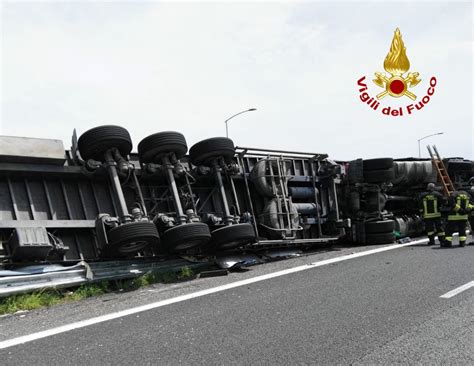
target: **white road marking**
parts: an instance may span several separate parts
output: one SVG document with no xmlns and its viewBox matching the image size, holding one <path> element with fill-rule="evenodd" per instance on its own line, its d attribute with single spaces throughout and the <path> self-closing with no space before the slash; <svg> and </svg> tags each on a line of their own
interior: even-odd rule
<svg viewBox="0 0 474 366">
<path fill-rule="evenodd" d="M 22 344 L 66 332 L 123 317 L 180 302 L 235 288 L 262 281 L 286 275 L 311 269 L 330 264 L 370 255 L 417 244 L 427 243 L 428 239 L 422 239 L 403 244 L 397 244 L 342 256 L 279 271 L 243 280 L 238 281 L 208 289 L 203 290 L 188 294 L 125 310 L 76 322 L 50 329 L 0 342 L 0 349 L 3 349 Z"/>
<path fill-rule="evenodd" d="M 448 299 L 452 297 L 464 291 L 470 289 L 468 288 L 474 287 L 474 281 L 471 281 L 453 290 L 448 292 L 441 296 L 439 297 L 442 298 Z"/>
</svg>

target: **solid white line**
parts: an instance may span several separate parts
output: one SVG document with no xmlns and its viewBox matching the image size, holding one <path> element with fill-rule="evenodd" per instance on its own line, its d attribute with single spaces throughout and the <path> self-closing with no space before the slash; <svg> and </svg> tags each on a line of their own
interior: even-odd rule
<svg viewBox="0 0 474 366">
<path fill-rule="evenodd" d="M 450 298 L 472 287 L 474 287 L 474 281 L 471 281 L 453 290 L 448 292 L 440 297 L 441 298 L 449 299 Z"/>
<path fill-rule="evenodd" d="M 77 329 L 123 317 L 180 302 L 227 290 L 270 279 L 334 263 L 400 248 L 416 244 L 427 243 L 427 238 L 403 244 L 398 244 L 342 256 L 321 261 L 275 272 L 211 288 L 184 295 L 129 309 L 72 323 L 47 330 L 7 340 L 0 342 L 0 349 L 3 349 L 47 337 Z"/>
</svg>

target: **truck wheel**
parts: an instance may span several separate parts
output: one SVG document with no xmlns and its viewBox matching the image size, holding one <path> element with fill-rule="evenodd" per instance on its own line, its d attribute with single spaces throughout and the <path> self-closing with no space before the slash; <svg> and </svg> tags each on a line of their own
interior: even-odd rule
<svg viewBox="0 0 474 366">
<path fill-rule="evenodd" d="M 393 181 L 395 177 L 393 168 L 389 169 L 381 170 L 378 170 L 364 171 L 364 180 L 369 183 L 376 183 L 389 182 Z"/>
<path fill-rule="evenodd" d="M 227 163 L 231 162 L 233 157 L 234 157 L 235 151 L 234 143 L 231 139 L 222 137 L 216 137 L 201 141 L 192 146 L 189 151 L 189 155 L 191 163 L 197 166 L 210 166 L 211 162 L 216 158 L 223 157 Z"/>
<path fill-rule="evenodd" d="M 378 158 L 374 159 L 364 159 L 363 162 L 363 169 L 364 171 L 379 170 L 384 170 L 393 168 L 393 159 L 391 158 Z"/>
<path fill-rule="evenodd" d="M 145 138 L 139 143 L 138 148 L 139 159 L 143 163 L 159 163 L 163 154 L 174 153 L 177 159 L 183 158 L 188 150 L 185 138 L 181 133 L 172 131 L 168 131 L 164 132 L 156 133 Z"/>
<path fill-rule="evenodd" d="M 211 234 L 207 224 L 197 222 L 195 223 L 189 223 L 173 227 L 164 232 L 162 239 L 163 245 L 171 252 L 181 251 L 201 246 L 207 243 L 211 238 Z"/>
<path fill-rule="evenodd" d="M 78 140 L 78 149 L 82 158 L 85 160 L 93 159 L 99 161 L 104 161 L 104 153 L 111 148 L 117 148 L 122 156 L 125 157 L 130 154 L 133 146 L 129 132 L 123 127 L 112 125 L 105 125 L 103 126 L 95 127 L 83 133 Z"/>
<path fill-rule="evenodd" d="M 255 242 L 256 238 L 255 232 L 253 226 L 247 223 L 237 224 L 220 228 L 213 231 L 210 243 L 210 247 L 217 250 L 226 250 L 238 248 L 250 243 Z"/>
<path fill-rule="evenodd" d="M 448 161 L 447 167 L 448 173 L 452 173 L 452 174 L 460 172 L 471 172 L 473 165 L 474 164 L 470 161 Z"/>
<path fill-rule="evenodd" d="M 366 244 L 370 245 L 377 244 L 384 244 L 393 243 L 395 240 L 395 235 L 392 231 L 391 233 L 379 233 L 367 234 L 366 237 Z"/>
<path fill-rule="evenodd" d="M 121 225 L 111 229 L 107 232 L 108 244 L 107 252 L 125 255 L 134 254 L 150 245 L 157 245 L 159 242 L 159 235 L 156 226 L 151 222 L 144 221 L 142 222 L 133 222 Z"/>
<path fill-rule="evenodd" d="M 365 226 L 365 230 L 367 234 L 376 233 L 391 233 L 394 231 L 395 227 L 395 221 L 393 220 L 382 220 L 384 221 L 380 221 L 366 222 Z"/>
</svg>

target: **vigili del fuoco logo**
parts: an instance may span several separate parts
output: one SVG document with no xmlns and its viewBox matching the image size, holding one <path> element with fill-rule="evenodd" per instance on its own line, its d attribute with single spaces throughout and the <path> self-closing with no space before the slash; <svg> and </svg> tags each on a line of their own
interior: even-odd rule
<svg viewBox="0 0 474 366">
<path fill-rule="evenodd" d="M 385 70 L 388 74 L 381 72 L 375 72 L 375 79 L 372 80 L 377 87 L 384 89 L 373 97 L 367 92 L 366 76 L 361 77 L 357 82 L 360 94 L 360 100 L 365 103 L 372 109 L 376 111 L 381 111 L 382 114 L 390 116 L 401 116 L 413 114 L 426 106 L 435 92 L 437 81 L 436 77 L 432 76 L 429 81 L 429 86 L 424 96 L 417 101 L 417 96 L 414 89 L 421 81 L 419 72 L 408 72 L 410 68 L 410 63 L 406 53 L 406 49 L 399 29 L 397 28 L 394 34 L 390 48 L 383 65 Z M 403 107 L 381 106 L 381 100 L 388 96 L 395 98 L 408 98 L 413 102 Z"/>
</svg>

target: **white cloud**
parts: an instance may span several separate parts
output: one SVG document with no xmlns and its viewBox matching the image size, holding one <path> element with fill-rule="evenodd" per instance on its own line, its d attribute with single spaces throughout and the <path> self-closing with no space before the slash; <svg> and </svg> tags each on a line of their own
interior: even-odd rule
<svg viewBox="0 0 474 366">
<path fill-rule="evenodd" d="M 3 91 L 1 132 L 5 134 L 60 138 L 68 145 L 73 127 L 81 131 L 101 123 L 116 123 L 129 128 L 136 144 L 148 134 L 162 130 L 177 130 L 185 133 L 189 145 L 201 139 L 226 133 L 223 120 L 242 109 L 257 107 L 258 111 L 239 116 L 229 123 L 230 135 L 237 145 L 325 152 L 336 158 L 347 159 L 376 156 L 412 156 L 417 154 L 417 138 L 443 130 L 446 134 L 426 141 L 437 143 L 443 155 L 473 157 L 472 94 L 472 5 L 468 3 L 270 3 L 122 3 L 58 2 L 52 3 L 4 3 L 2 17 L 2 51 Z M 413 70 L 419 71 L 423 80 L 413 91 L 421 98 L 427 88 L 430 75 L 437 75 L 439 82 L 435 96 L 426 108 L 410 118 L 389 118 L 371 111 L 359 101 L 356 81 L 363 74 L 370 79 L 375 71 L 380 71 L 396 26 L 401 29 Z M 408 99 L 386 101 L 392 105 L 409 104 Z M 370 85 L 371 95 L 378 92 L 376 85 Z"/>
</svg>

